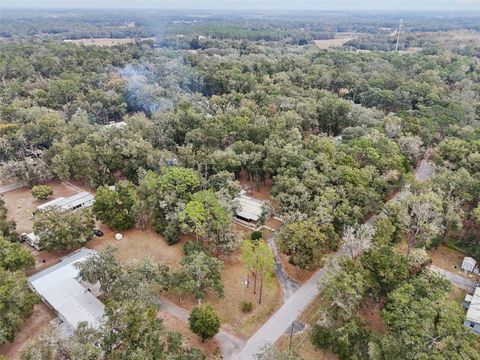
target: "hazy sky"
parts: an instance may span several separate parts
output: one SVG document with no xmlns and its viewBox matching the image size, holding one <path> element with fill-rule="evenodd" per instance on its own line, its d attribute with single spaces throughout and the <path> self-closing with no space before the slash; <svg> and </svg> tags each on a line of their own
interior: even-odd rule
<svg viewBox="0 0 480 360">
<path fill-rule="evenodd" d="M 480 0 L 0 0 L 0 7 L 12 7 L 81 8 L 157 8 L 180 9 L 321 9 L 344 10 L 372 10 L 376 9 L 383 10 L 459 10 L 480 10 Z"/>
</svg>

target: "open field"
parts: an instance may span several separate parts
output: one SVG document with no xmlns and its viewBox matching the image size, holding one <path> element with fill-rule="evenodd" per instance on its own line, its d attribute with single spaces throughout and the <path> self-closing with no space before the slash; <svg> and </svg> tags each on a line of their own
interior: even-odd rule
<svg viewBox="0 0 480 360">
<path fill-rule="evenodd" d="M 91 249 L 100 250 L 109 245 L 114 245 L 117 249 L 116 254 L 119 259 L 123 261 L 141 260 L 146 257 L 151 257 L 156 261 L 175 269 L 179 268 L 179 262 L 183 254 L 182 248 L 184 243 L 184 240 L 174 245 L 170 246 L 166 243 L 162 236 L 151 230 L 143 231 L 137 229 L 133 229 L 123 232 L 123 239 L 119 241 L 115 240 L 114 236 L 114 232 L 100 223 L 98 227 L 104 232 L 104 236 L 92 240 L 87 243 L 86 247 Z"/>
<path fill-rule="evenodd" d="M 56 318 L 56 316 L 50 308 L 48 308 L 45 304 L 40 302 L 39 304 L 35 305 L 31 318 L 26 319 L 21 328 L 17 333 L 13 343 L 0 344 L 0 354 L 4 356 L 8 360 L 14 360 L 18 359 L 23 348 L 26 344 L 29 341 L 40 335 L 47 327 L 50 321 Z"/>
<path fill-rule="evenodd" d="M 109 46 L 122 45 L 131 43 L 135 43 L 137 41 L 146 41 L 151 40 L 155 41 L 155 37 L 150 37 L 146 38 L 120 38 L 116 39 L 112 38 L 87 38 L 71 40 L 64 40 L 64 42 L 69 43 L 73 43 L 77 45 L 83 45 L 90 46 L 88 45 L 105 46 Z"/>
<path fill-rule="evenodd" d="M 331 47 L 335 47 L 344 45 L 345 43 L 361 35 L 360 33 L 336 33 L 335 39 L 315 40 L 314 39 L 315 45 L 321 49 L 326 49 Z"/>
</svg>

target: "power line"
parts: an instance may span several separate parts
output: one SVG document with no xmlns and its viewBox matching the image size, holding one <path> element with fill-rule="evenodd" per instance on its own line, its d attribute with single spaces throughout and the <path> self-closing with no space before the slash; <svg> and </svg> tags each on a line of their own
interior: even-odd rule
<svg viewBox="0 0 480 360">
<path fill-rule="evenodd" d="M 404 19 L 400 19 L 399 29 L 398 30 L 396 43 L 395 50 L 397 53 L 398 49 L 400 36 L 402 28 L 403 20 Z"/>
</svg>

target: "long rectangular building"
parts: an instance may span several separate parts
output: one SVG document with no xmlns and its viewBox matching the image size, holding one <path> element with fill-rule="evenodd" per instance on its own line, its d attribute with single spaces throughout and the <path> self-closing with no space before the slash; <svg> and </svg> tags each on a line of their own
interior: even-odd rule
<svg viewBox="0 0 480 360">
<path fill-rule="evenodd" d="M 28 278 L 29 286 L 42 298 L 42 300 L 55 311 L 60 319 L 75 329 L 80 322 L 86 322 L 91 326 L 97 328 L 101 323 L 104 313 L 104 304 L 94 296 L 93 292 L 97 292 L 98 285 L 85 285 L 81 283 L 78 277 L 80 271 L 73 265 L 83 261 L 94 254 L 94 250 L 83 248 L 65 258 L 61 262 L 38 273 Z"/>
<path fill-rule="evenodd" d="M 38 206 L 36 211 L 47 211 L 51 209 L 56 207 L 63 211 L 67 211 L 74 210 L 81 208 L 86 208 L 92 206 L 94 202 L 94 195 L 88 192 L 81 192 L 67 198 L 61 197 L 48 202 Z"/>
</svg>

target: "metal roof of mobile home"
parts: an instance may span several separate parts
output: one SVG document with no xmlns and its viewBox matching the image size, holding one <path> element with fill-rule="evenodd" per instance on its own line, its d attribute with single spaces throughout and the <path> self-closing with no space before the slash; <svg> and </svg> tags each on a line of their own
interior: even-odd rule
<svg viewBox="0 0 480 360">
<path fill-rule="evenodd" d="M 56 311 L 60 318 L 75 328 L 81 322 L 87 322 L 93 327 L 98 327 L 104 314 L 104 304 L 93 295 L 88 289 L 83 286 L 77 278 L 79 273 L 74 264 L 83 261 L 95 253 L 93 250 L 82 248 L 77 252 L 65 258 L 59 263 L 28 278 L 30 285 L 42 298 L 47 303 Z"/>
<path fill-rule="evenodd" d="M 475 291 L 471 300 L 470 306 L 469 307 L 467 311 L 466 318 L 468 321 L 478 323 L 480 324 L 480 287 L 476 287 Z"/>
<path fill-rule="evenodd" d="M 260 217 L 262 213 L 263 203 L 262 201 L 243 195 L 236 198 L 239 204 L 239 208 L 237 212 L 237 216 L 252 221 L 257 221 Z"/>
<path fill-rule="evenodd" d="M 64 210 L 69 210 L 85 203 L 89 202 L 93 203 L 94 197 L 91 193 L 87 192 L 81 192 L 77 194 L 76 194 L 65 199 L 58 205 Z"/>
<path fill-rule="evenodd" d="M 62 210 L 67 211 L 81 205 L 86 203 L 93 204 L 94 197 L 91 193 L 87 192 L 81 192 L 66 198 L 61 197 L 54 200 L 48 202 L 37 207 L 37 210 L 42 211 L 48 210 L 54 207 L 58 207 Z"/>
<path fill-rule="evenodd" d="M 66 199 L 63 197 L 59 197 L 59 198 L 52 200 L 38 206 L 36 210 L 43 211 L 50 209 L 54 207 L 60 206 L 60 204 Z"/>
</svg>

